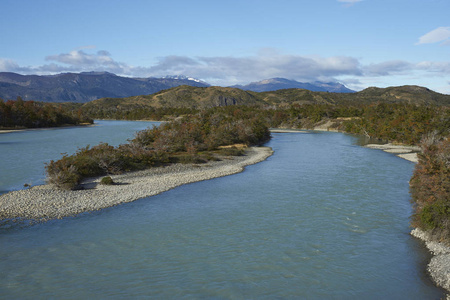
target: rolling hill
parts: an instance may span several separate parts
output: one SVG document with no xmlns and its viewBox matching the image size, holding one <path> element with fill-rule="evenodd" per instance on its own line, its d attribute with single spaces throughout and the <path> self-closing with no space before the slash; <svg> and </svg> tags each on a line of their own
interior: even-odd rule
<svg viewBox="0 0 450 300">
<path fill-rule="evenodd" d="M 237 88 L 223 87 L 203 87 L 179 86 L 150 95 L 145 95 L 122 98 L 105 98 L 86 103 L 82 107 L 86 110 L 118 110 L 129 111 L 134 109 L 153 108 L 191 108 L 198 109 L 232 105 L 283 106 L 293 104 L 348 104 L 352 105 L 376 103 L 382 102 L 387 103 L 403 103 L 427 105 L 450 106 L 450 95 L 439 94 L 423 87 L 413 86 L 407 86 L 383 88 L 370 88 L 354 93 L 340 93 L 314 92 L 303 89 L 290 89 L 259 93 L 250 91 L 245 91 Z"/>
</svg>

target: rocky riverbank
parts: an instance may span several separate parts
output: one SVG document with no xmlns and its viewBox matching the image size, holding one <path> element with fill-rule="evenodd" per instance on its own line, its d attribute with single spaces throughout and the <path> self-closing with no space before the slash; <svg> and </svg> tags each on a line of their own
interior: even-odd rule
<svg viewBox="0 0 450 300">
<path fill-rule="evenodd" d="M 416 146 L 396 145 L 388 143 L 389 144 L 369 144 L 365 145 L 365 147 L 382 150 L 389 153 L 392 153 L 404 159 L 417 163 L 418 161 L 417 153 L 421 150 L 420 147 Z"/>
<path fill-rule="evenodd" d="M 214 161 L 203 164 L 175 164 L 165 167 L 153 168 L 146 170 L 111 176 L 115 185 L 103 185 L 99 184 L 101 178 L 92 178 L 83 182 L 84 189 L 73 191 L 60 190 L 51 185 L 43 185 L 24 190 L 14 191 L 0 196 L 0 220 L 45 220 L 61 218 L 78 214 L 85 212 L 98 210 L 146 197 L 155 195 L 184 184 L 230 175 L 243 171 L 245 166 L 261 162 L 274 153 L 269 147 L 253 147 L 246 149 L 245 156 L 229 157 L 224 157 L 219 161 Z"/>
<path fill-rule="evenodd" d="M 433 255 L 432 259 L 428 265 L 427 270 L 435 283 L 439 286 L 447 290 L 447 299 L 450 299 L 450 247 L 442 243 L 437 242 L 432 240 L 429 233 L 423 231 L 417 228 L 411 231 L 411 235 L 424 241 L 426 245 L 429 250 Z"/>
</svg>

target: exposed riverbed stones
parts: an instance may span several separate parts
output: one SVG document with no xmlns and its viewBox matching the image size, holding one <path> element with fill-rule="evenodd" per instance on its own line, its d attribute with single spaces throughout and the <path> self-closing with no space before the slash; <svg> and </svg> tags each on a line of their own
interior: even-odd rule
<svg viewBox="0 0 450 300">
<path fill-rule="evenodd" d="M 400 157 L 407 160 L 417 163 L 418 161 L 417 152 L 421 151 L 420 147 L 416 146 L 396 145 L 388 143 L 389 144 L 370 144 L 364 145 L 367 147 L 373 149 L 377 149 L 382 150 L 386 152 L 395 154 Z"/>
<path fill-rule="evenodd" d="M 244 156 L 230 157 L 223 157 L 221 161 L 214 161 L 203 164 L 175 164 L 165 167 L 153 168 L 146 170 L 111 176 L 115 185 L 99 185 L 101 178 L 92 178 L 82 182 L 83 190 L 69 191 L 56 189 L 53 185 L 42 185 L 33 187 L 29 189 L 10 192 L 0 196 L 0 220 L 22 219 L 29 220 L 44 220 L 61 218 L 78 214 L 85 212 L 97 210 L 155 195 L 184 184 L 225 176 L 241 172 L 245 166 L 263 161 L 273 153 L 270 147 L 253 147 L 247 149 Z"/>
<path fill-rule="evenodd" d="M 426 246 L 433 255 L 432 259 L 428 265 L 427 269 L 434 282 L 439 286 L 445 289 L 450 293 L 450 247 L 442 243 L 437 242 L 432 240 L 432 239 L 428 233 L 417 228 L 411 231 L 411 235 L 424 241 Z M 448 294 L 446 299 L 450 299 L 450 294 Z"/>
</svg>

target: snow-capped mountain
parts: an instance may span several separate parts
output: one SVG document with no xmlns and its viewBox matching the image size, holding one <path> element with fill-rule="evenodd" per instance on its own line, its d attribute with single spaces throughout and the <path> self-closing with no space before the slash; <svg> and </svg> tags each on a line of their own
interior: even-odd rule
<svg viewBox="0 0 450 300">
<path fill-rule="evenodd" d="M 207 83 L 199 79 L 183 75 L 167 75 L 161 78 L 168 79 L 182 80 L 186 80 L 193 81 L 199 83 L 207 84 Z"/>
</svg>

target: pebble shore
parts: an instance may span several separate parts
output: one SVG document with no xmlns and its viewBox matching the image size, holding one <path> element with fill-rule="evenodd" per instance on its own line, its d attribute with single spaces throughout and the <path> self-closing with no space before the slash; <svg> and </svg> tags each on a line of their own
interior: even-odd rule
<svg viewBox="0 0 450 300">
<path fill-rule="evenodd" d="M 273 153 L 272 149 L 267 147 L 254 147 L 246 149 L 245 156 L 225 157 L 220 160 L 197 165 L 189 164 L 175 164 L 164 167 L 155 168 L 111 176 L 115 185 L 99 185 L 101 178 L 91 178 L 82 183 L 84 189 L 73 191 L 60 190 L 49 184 L 33 187 L 29 189 L 10 192 L 0 196 L 0 220 L 33 220 L 42 221 L 67 217 L 90 211 L 98 210 L 158 194 L 184 184 L 220 177 L 242 172 L 246 166 L 263 161 Z"/>
<path fill-rule="evenodd" d="M 417 146 L 396 145 L 388 143 L 389 144 L 369 144 L 365 145 L 365 147 L 382 150 L 386 152 L 396 154 L 397 156 L 415 163 L 419 162 L 418 161 L 417 152 L 421 152 L 421 148 Z"/>
<path fill-rule="evenodd" d="M 431 277 L 437 286 L 444 288 L 447 292 L 447 299 L 450 299 L 450 247 L 441 243 L 432 240 L 428 233 L 417 228 L 411 231 L 411 235 L 415 237 L 424 241 L 426 246 L 433 255 L 427 269 Z"/>
</svg>

